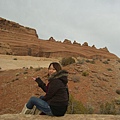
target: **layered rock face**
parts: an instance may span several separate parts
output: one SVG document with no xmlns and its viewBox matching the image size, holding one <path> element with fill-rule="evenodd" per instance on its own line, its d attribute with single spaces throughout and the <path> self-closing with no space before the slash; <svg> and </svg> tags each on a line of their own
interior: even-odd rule
<svg viewBox="0 0 120 120">
<path fill-rule="evenodd" d="M 70 56 L 77 57 L 96 58 L 118 58 L 117 56 L 109 52 L 106 47 L 101 49 L 95 49 L 97 48 L 93 45 L 92 47 L 89 46 L 87 42 L 85 42 L 82 46 L 79 42 L 78 44 L 75 40 L 72 44 L 71 41 L 66 39 L 62 42 L 61 41 L 57 41 L 52 37 L 51 36 L 49 40 L 46 40 L 38 39 L 38 34 L 37 36 L 36 30 L 28 27 L 25 27 L 14 22 L 6 20 L 7 19 L 0 18 L 0 54 L 17 55 L 21 56 L 25 56 L 30 55 L 28 56 L 51 57 L 65 57 Z"/>
<path fill-rule="evenodd" d="M 38 35 L 37 37 L 36 31 L 37 30 L 33 29 L 19 25 L 20 24 L 11 21 L 5 20 L 7 19 L 0 18 L 0 53 L 3 54 L 21 55 L 29 55 L 30 50 L 32 46 L 31 44 L 34 44 L 34 40 L 38 40 Z M 33 48 L 34 50 L 34 47 Z"/>
</svg>

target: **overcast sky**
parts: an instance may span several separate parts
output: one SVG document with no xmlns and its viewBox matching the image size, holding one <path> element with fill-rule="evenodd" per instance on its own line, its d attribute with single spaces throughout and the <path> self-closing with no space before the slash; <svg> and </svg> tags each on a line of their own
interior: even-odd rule
<svg viewBox="0 0 120 120">
<path fill-rule="evenodd" d="M 95 45 L 97 49 L 107 47 L 110 52 L 120 57 L 120 0 L 0 0 L 0 17 L 4 18 L 8 20 L 16 22 L 24 26 L 30 27 L 36 29 L 39 38 L 44 39 L 48 39 L 52 36 L 53 37 L 57 40 L 63 41 L 64 39 L 68 39 L 72 41 L 72 43 L 75 39 L 78 43 L 84 44 L 83 43 L 87 41 L 89 46 Z"/>
</svg>

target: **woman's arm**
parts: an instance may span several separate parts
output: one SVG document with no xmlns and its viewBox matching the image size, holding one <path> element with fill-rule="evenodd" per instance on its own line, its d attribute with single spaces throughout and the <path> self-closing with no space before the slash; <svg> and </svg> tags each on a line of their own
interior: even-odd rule
<svg viewBox="0 0 120 120">
<path fill-rule="evenodd" d="M 45 83 L 40 79 L 40 77 L 36 78 L 35 80 L 38 84 L 39 88 L 40 86 L 41 88 L 45 93 L 47 88 L 47 87 Z"/>
</svg>

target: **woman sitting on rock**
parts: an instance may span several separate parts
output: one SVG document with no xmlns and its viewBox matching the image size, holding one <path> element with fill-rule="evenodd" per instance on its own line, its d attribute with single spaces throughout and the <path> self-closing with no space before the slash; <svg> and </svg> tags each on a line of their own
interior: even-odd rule
<svg viewBox="0 0 120 120">
<path fill-rule="evenodd" d="M 23 109 L 21 113 L 26 114 L 30 114 L 34 106 L 40 111 L 45 114 L 47 115 L 54 116 L 64 116 L 65 112 L 66 113 L 68 105 L 69 97 L 68 89 L 67 85 L 68 81 L 67 76 L 68 76 L 68 72 L 64 70 L 62 70 L 62 68 L 59 63 L 55 62 L 51 62 L 48 68 L 48 82 L 47 86 L 40 78 L 41 77 L 36 78 L 32 78 L 38 83 L 38 86 L 45 92 L 46 92 L 45 96 L 41 96 L 40 98 L 35 97 L 31 97 Z"/>
</svg>

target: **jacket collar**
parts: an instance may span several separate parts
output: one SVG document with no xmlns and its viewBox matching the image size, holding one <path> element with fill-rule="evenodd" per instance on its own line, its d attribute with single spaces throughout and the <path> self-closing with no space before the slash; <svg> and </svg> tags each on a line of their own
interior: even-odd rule
<svg viewBox="0 0 120 120">
<path fill-rule="evenodd" d="M 65 70 L 60 70 L 60 71 L 55 73 L 51 75 L 48 79 L 50 81 L 53 79 L 61 79 L 59 78 L 63 79 L 61 78 L 66 77 L 68 76 L 68 72 Z"/>
</svg>

